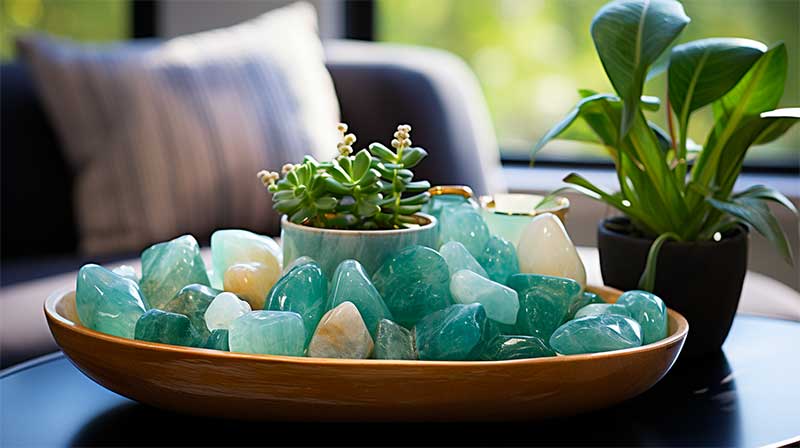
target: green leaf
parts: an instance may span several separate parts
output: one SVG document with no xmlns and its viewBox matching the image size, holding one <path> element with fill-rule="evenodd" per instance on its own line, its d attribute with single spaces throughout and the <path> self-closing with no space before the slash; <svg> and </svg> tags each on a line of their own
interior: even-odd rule
<svg viewBox="0 0 800 448">
<path fill-rule="evenodd" d="M 348 195 L 352 193 L 351 188 L 346 187 L 341 183 L 335 179 L 331 177 L 327 177 L 324 181 L 326 190 L 336 195 Z"/>
<path fill-rule="evenodd" d="M 296 223 L 301 223 L 308 219 L 312 217 L 316 214 L 314 209 L 311 207 L 304 207 L 293 213 L 289 218 L 291 222 Z"/>
<path fill-rule="evenodd" d="M 630 130 L 639 107 L 639 100 L 648 69 L 672 42 L 690 21 L 681 4 L 674 0 L 618 0 L 604 5 L 593 19 L 591 26 L 591 34 L 601 61 L 611 83 L 624 102 L 620 136 L 624 137 Z"/>
<path fill-rule="evenodd" d="M 431 195 L 427 191 L 413 196 L 411 196 L 401 199 L 400 204 L 403 205 L 416 205 L 425 204 L 429 199 Z"/>
<path fill-rule="evenodd" d="M 376 204 L 366 201 L 360 201 L 357 206 L 356 210 L 359 216 L 366 218 L 373 216 L 380 211 L 380 207 Z"/>
<path fill-rule="evenodd" d="M 274 202 L 273 208 L 280 213 L 284 214 L 288 214 L 294 211 L 302 202 L 304 198 L 294 198 L 281 201 Z"/>
<path fill-rule="evenodd" d="M 780 226 L 777 220 L 770 210 L 765 201 L 758 198 L 746 197 L 726 201 L 710 198 L 706 199 L 708 203 L 721 212 L 731 215 L 749 225 L 761 234 L 774 245 L 789 264 L 793 264 L 793 258 L 792 251 Z"/>
<path fill-rule="evenodd" d="M 382 144 L 377 142 L 369 144 L 369 150 L 372 154 L 380 159 L 385 162 L 390 163 L 394 163 L 398 162 L 397 158 L 395 153 L 390 150 Z"/>
<path fill-rule="evenodd" d="M 401 161 L 405 169 L 406 168 L 412 168 L 428 155 L 426 151 L 422 148 L 418 147 L 411 147 L 403 150 Z"/>
<path fill-rule="evenodd" d="M 431 188 L 430 182 L 424 180 L 420 181 L 410 182 L 406 184 L 406 190 L 404 191 L 411 192 L 425 191 Z"/>
<path fill-rule="evenodd" d="M 367 172 L 370 168 L 370 164 L 372 160 L 372 158 L 367 150 L 363 149 L 357 153 L 355 157 L 352 168 L 352 176 L 353 180 L 358 180 L 362 178 Z"/>
<path fill-rule="evenodd" d="M 581 114 L 582 111 L 587 105 L 597 101 L 603 101 L 609 99 L 615 99 L 616 97 L 610 94 L 594 94 L 584 98 L 567 114 L 567 116 L 549 130 L 535 145 L 531 151 L 530 154 L 532 158 L 550 141 L 558 137 L 570 127 Z"/>
<path fill-rule="evenodd" d="M 655 239 L 650 248 L 648 254 L 645 268 L 638 283 L 638 288 L 645 291 L 653 292 L 656 278 L 657 258 L 664 243 L 669 240 L 677 240 L 681 239 L 678 235 L 672 232 L 666 232 Z"/>
<path fill-rule="evenodd" d="M 798 214 L 798 210 L 791 201 L 783 194 L 771 187 L 760 185 L 754 185 L 743 191 L 732 196 L 733 199 L 750 198 L 756 198 L 775 202 L 782 205 L 796 215 Z"/>
<path fill-rule="evenodd" d="M 325 210 L 326 211 L 334 209 L 338 202 L 337 199 L 331 196 L 325 196 L 316 199 L 314 203 L 317 208 L 321 210 Z"/>
</svg>

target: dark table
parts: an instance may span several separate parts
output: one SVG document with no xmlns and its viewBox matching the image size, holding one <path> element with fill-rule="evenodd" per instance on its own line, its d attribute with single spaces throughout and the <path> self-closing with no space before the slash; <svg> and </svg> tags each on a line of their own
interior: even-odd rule
<svg viewBox="0 0 800 448">
<path fill-rule="evenodd" d="M 756 317 L 738 316 L 722 353 L 710 356 L 701 361 L 682 359 L 660 383 L 639 397 L 608 409 L 572 417 L 529 422 L 453 424 L 404 424 L 241 422 L 192 417 L 159 410 L 130 401 L 94 383 L 82 374 L 60 353 L 45 356 L 0 373 L 0 446 L 123 445 L 128 446 L 151 445 L 377 445 L 445 444 L 452 445 L 668 445 L 759 446 L 800 441 L 800 323 Z"/>
</svg>

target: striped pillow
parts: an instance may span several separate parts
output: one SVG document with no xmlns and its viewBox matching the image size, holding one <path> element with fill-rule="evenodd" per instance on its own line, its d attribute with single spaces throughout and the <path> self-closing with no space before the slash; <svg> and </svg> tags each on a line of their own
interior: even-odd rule
<svg viewBox="0 0 800 448">
<path fill-rule="evenodd" d="M 90 255 L 133 250 L 189 232 L 205 239 L 215 228 L 238 227 L 264 233 L 275 233 L 280 221 L 255 173 L 261 169 L 279 171 L 283 163 L 299 161 L 304 154 L 335 147 L 339 109 L 332 81 L 324 65 L 323 49 L 316 31 L 316 13 L 308 3 L 295 3 L 233 27 L 184 36 L 161 43 L 136 42 L 100 48 L 76 45 L 39 36 L 19 40 L 20 54 L 32 71 L 47 110 L 57 130 L 76 176 L 75 195 L 82 250 Z"/>
</svg>

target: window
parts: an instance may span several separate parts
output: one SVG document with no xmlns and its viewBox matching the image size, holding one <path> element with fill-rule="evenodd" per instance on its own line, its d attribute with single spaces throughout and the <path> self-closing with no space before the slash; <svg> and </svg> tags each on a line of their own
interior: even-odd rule
<svg viewBox="0 0 800 448">
<path fill-rule="evenodd" d="M 577 88 L 589 88 L 603 92 L 613 92 L 595 52 L 588 29 L 593 15 L 607 0 L 376 0 L 376 40 L 438 47 L 454 52 L 465 60 L 477 74 L 488 102 L 504 160 L 527 160 L 527 154 L 534 142 L 567 113 L 578 100 Z M 681 36 L 679 42 L 708 37 L 726 36 L 751 38 L 770 44 L 781 40 L 787 43 L 790 59 L 783 106 L 800 106 L 800 2 L 793 0 L 684 0 L 684 6 L 692 21 Z M 750 167 L 766 165 L 795 172 L 800 168 L 800 127 L 795 127 L 791 132 L 771 144 L 750 150 L 747 162 Z M 590 163 L 606 159 L 601 148 L 572 142 L 556 141 L 547 146 L 538 160 L 546 159 Z M 690 137 L 702 145 L 712 122 L 711 112 L 707 108 L 694 114 Z M 664 98 L 666 75 L 649 82 L 644 93 Z M 648 117 L 664 127 L 666 120 L 663 109 Z"/>
</svg>

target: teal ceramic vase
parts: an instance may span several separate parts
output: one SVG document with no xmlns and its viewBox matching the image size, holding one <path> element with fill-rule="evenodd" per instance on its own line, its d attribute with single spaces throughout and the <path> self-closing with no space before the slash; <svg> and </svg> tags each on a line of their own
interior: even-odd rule
<svg viewBox="0 0 800 448">
<path fill-rule="evenodd" d="M 317 228 L 290 222 L 285 215 L 282 219 L 282 230 L 281 235 L 283 248 L 284 266 L 288 266 L 296 259 L 305 256 L 312 258 L 320 265 L 327 278 L 331 278 L 338 265 L 343 261 L 349 259 L 358 260 L 370 276 L 382 265 L 385 260 L 408 246 L 419 245 L 436 249 L 438 221 L 435 217 L 420 213 L 415 215 L 419 220 L 419 226 L 410 228 L 393 230 L 342 230 Z"/>
<path fill-rule="evenodd" d="M 566 215 L 569 210 L 569 202 L 567 198 L 558 196 L 552 198 L 546 202 L 541 201 L 545 198 L 541 196 L 526 194 L 498 194 L 494 196 L 480 196 L 481 213 L 492 234 L 500 236 L 509 241 L 516 246 L 524 229 L 530 222 L 533 217 L 542 213 L 554 213 L 562 222 L 566 224 Z"/>
</svg>

